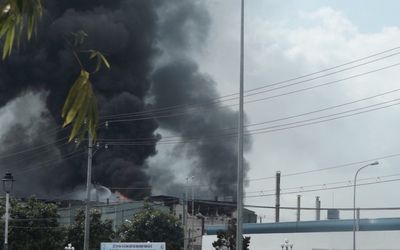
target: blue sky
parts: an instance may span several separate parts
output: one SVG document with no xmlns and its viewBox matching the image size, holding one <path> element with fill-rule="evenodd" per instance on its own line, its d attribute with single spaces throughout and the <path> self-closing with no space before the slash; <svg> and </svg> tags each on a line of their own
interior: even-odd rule
<svg viewBox="0 0 400 250">
<path fill-rule="evenodd" d="M 398 23 L 398 19 L 396 11 L 392 11 L 398 7 L 400 3 L 394 0 L 384 1 L 364 1 L 360 0 L 352 1 L 347 1 L 341 0 L 337 1 L 321 0 L 296 1 L 295 0 L 282 2 L 283 1 L 246 1 L 246 9 L 252 14 L 263 16 L 272 19 L 286 19 L 296 16 L 299 10 L 308 11 L 314 11 L 319 8 L 328 6 L 340 12 L 351 20 L 353 24 L 359 28 L 363 32 L 377 32 L 384 26 L 396 26 Z"/>
</svg>

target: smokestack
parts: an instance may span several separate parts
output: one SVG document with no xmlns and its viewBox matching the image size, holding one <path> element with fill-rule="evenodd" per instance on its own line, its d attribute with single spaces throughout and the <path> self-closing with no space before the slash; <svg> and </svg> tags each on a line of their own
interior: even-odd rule
<svg viewBox="0 0 400 250">
<path fill-rule="evenodd" d="M 280 182 L 281 172 L 279 171 L 277 171 L 276 176 L 276 199 L 275 218 L 275 222 L 279 222 L 280 203 Z"/>
<path fill-rule="evenodd" d="M 321 209 L 320 205 L 321 207 L 320 197 L 318 196 L 316 196 L 316 220 L 319 221 L 320 219 L 320 207 Z"/>
<path fill-rule="evenodd" d="M 297 195 L 297 221 L 300 221 L 300 208 L 301 204 L 300 206 L 301 200 L 301 195 Z"/>
</svg>

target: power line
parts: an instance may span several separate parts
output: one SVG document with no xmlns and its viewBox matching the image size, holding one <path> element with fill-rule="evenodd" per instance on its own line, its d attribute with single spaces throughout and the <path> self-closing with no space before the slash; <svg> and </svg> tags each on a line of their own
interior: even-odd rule
<svg viewBox="0 0 400 250">
<path fill-rule="evenodd" d="M 132 113 L 119 114 L 115 115 L 101 116 L 98 118 L 103 119 L 113 119 L 127 117 L 131 117 L 140 116 L 148 114 L 154 115 L 154 117 L 160 116 L 164 117 L 165 115 L 157 114 L 160 112 L 164 112 L 166 111 L 171 112 L 175 110 L 179 110 L 182 108 L 194 108 L 200 106 L 206 106 L 237 99 L 238 92 L 220 97 L 207 100 L 201 101 L 197 103 L 179 105 L 155 109 Z M 245 91 L 247 93 L 262 89 L 271 87 L 298 80 L 322 73 L 358 62 L 389 52 L 399 49 L 400 47 L 397 47 L 390 49 L 362 58 L 346 63 L 322 70 L 312 73 L 301 76 L 278 82 L 264 86 L 252 89 Z M 396 52 L 396 53 L 386 56 L 364 63 L 345 69 L 340 70 L 332 73 L 327 74 L 314 78 L 297 82 L 291 85 L 287 85 L 284 87 L 295 85 L 320 78 L 338 73 L 352 69 L 362 66 L 400 54 L 400 52 Z M 231 97 L 235 96 L 237 97 L 225 100 L 222 100 L 227 97 Z M 257 94 L 271 91 L 273 90 L 269 90 L 256 93 Z M 255 94 L 250 94 L 245 97 L 254 95 Z M 383 68 L 379 69 L 383 71 Z"/>
<path fill-rule="evenodd" d="M 278 82 L 265 86 L 264 86 L 250 90 L 248 91 L 252 91 L 262 89 L 268 87 L 274 86 L 293 81 L 295 81 L 315 75 L 325 72 L 343 67 L 358 62 L 384 54 L 395 50 L 400 49 L 400 46 L 387 50 L 368 56 L 349 62 L 345 63 L 325 69 L 312 73 L 282 81 Z M 334 73 L 339 73 L 344 71 L 348 69 L 352 69 L 358 67 L 363 66 L 367 64 L 391 57 L 391 56 L 398 55 L 400 52 L 396 52 L 396 53 L 376 59 L 373 60 L 369 62 L 354 66 L 351 67 L 343 70 L 337 71 Z M 330 73 L 326 75 L 330 75 L 333 73 Z"/>
<path fill-rule="evenodd" d="M 300 117 L 325 111 L 341 107 L 360 102 L 389 94 L 400 91 L 400 89 L 397 89 L 390 91 L 371 96 L 353 101 L 321 109 L 300 114 L 290 116 L 281 118 L 253 124 L 249 124 L 244 127 L 249 128 L 255 126 L 286 120 Z M 99 138 L 98 141 L 101 142 L 108 142 L 112 141 L 117 142 L 145 142 L 149 140 L 153 142 L 155 138 L 151 137 L 152 138 L 139 138 L 117 139 L 105 139 Z M 221 130 L 211 131 L 207 134 L 203 134 L 200 136 L 204 137 L 204 135 L 210 135 L 212 134 L 232 131 L 231 135 L 232 134 L 236 134 L 237 127 L 234 127 Z M 366 107 L 364 108 L 380 105 L 387 103 L 396 101 L 400 99 L 393 100 L 372 105 Z M 179 138 L 179 142 L 181 137 L 177 136 L 169 136 L 161 138 L 165 141 L 165 139 L 170 139 Z M 350 112 L 358 109 L 354 109 L 345 112 Z"/>
<path fill-rule="evenodd" d="M 284 188 L 280 190 L 297 190 L 301 192 L 301 190 L 304 190 L 305 188 L 316 187 L 322 187 L 322 189 L 327 189 L 325 188 L 331 185 L 342 184 L 346 184 L 352 186 L 351 181 L 347 180 L 347 181 L 334 182 L 328 183 L 324 183 L 309 185 L 305 185 L 294 187 Z M 400 174 L 394 174 L 392 175 L 380 176 L 376 177 L 361 179 L 359 179 L 359 182 L 362 181 L 374 179 L 378 181 L 376 182 L 380 182 L 380 179 L 383 178 L 391 177 L 395 176 L 399 176 Z M 265 190 L 257 191 L 245 192 L 249 194 L 252 193 L 258 193 L 271 192 L 275 192 L 276 190 L 274 189 L 270 189 L 272 190 Z"/>
<path fill-rule="evenodd" d="M 44 132 L 38 134 L 32 137 L 35 138 L 40 137 L 49 133 L 56 133 L 61 130 L 62 126 L 57 126 L 57 127 L 47 130 Z M 5 149 L 9 149 L 19 145 L 27 140 L 28 139 L 26 139 L 6 145 L 2 145 L 3 148 Z M 71 125 L 67 125 L 64 129 L 71 127 Z M 0 158 L 2 158 L 1 156 Z"/>
<path fill-rule="evenodd" d="M 249 101 L 252 102 L 268 99 L 284 95 L 306 90 L 317 87 L 324 86 L 328 84 L 331 84 L 340 81 L 345 80 L 363 75 L 374 72 L 382 70 L 387 68 L 392 67 L 399 65 L 400 64 L 396 64 L 392 65 L 364 73 L 346 78 L 331 82 L 320 85 L 315 86 L 308 88 L 290 92 L 265 98 Z M 109 121 L 112 122 L 124 122 L 137 120 L 139 119 L 126 119 L 124 120 L 119 120 Z M 373 57 L 373 56 L 388 52 L 399 48 L 400 47 L 396 47 L 396 48 L 386 51 L 371 56 L 365 57 L 368 58 Z M 399 54 L 400 52 L 394 54 L 380 58 L 381 59 L 376 59 L 370 62 L 376 62 L 374 61 L 380 60 L 387 57 Z M 309 75 L 313 75 L 322 72 L 326 71 L 328 70 L 324 70 L 316 73 L 309 74 Z M 304 77 L 300 77 L 289 80 L 283 82 L 291 81 L 295 79 L 303 78 Z M 187 114 L 187 113 L 183 112 L 185 113 L 175 114 L 172 116 Z M 154 119 L 158 118 L 153 116 L 149 118 L 146 119 Z M 392 93 L 399 90 L 393 90 L 395 91 L 390 91 L 389 93 Z M 0 157 L 0 158 L 5 157 L 12 156 L 10 155 L 6 155 L 8 156 L 4 156 Z M 360 59 L 352 62 L 356 62 L 359 61 L 364 59 Z M 268 85 L 271 86 L 276 85 L 280 83 L 275 83 L 277 84 Z M 63 140 L 66 138 L 61 138 L 63 139 L 56 140 L 59 141 Z M 365 65 L 365 63 L 364 63 L 360 65 L 356 65 L 358 66 Z M 169 117 L 167 116 L 161 116 L 160 118 L 165 117 Z M 30 149 L 28 150 L 33 150 L 37 147 Z M 24 151 L 21 151 L 15 154 L 21 153 Z M 347 65 L 351 63 L 347 63 L 343 65 Z M 339 66 L 335 67 L 332 68 L 334 68 L 341 67 Z M 42 145 L 38 147 L 41 147 L 46 145 Z M 350 68 L 353 68 L 357 66 L 355 66 L 354 66 Z M 204 110 L 202 111 L 198 111 L 200 112 L 204 112 Z M 144 118 L 142 118 L 138 120 L 142 120 Z M 155 137 L 151 139 L 155 140 Z M 41 133 L 43 134 L 47 133 L 46 131 L 45 133 Z M 351 102 L 349 103 L 353 103 L 355 102 Z M 370 98 L 365 98 L 368 99 Z M 226 107 L 221 107 L 224 108 Z M 150 112 L 152 111 L 147 111 Z M 250 126 L 252 125 L 247 125 Z"/>
<path fill-rule="evenodd" d="M 246 125 L 246 127 L 256 126 L 260 125 L 293 118 L 311 114 L 328 110 L 336 108 L 377 97 L 393 93 L 399 91 L 398 89 L 390 91 L 358 100 L 338 105 L 331 107 L 309 112 L 301 114 L 269 121 Z M 294 123 L 285 124 L 272 127 L 263 128 L 255 130 L 251 130 L 247 131 L 247 134 L 259 134 L 260 132 L 253 133 L 255 131 L 262 131 L 268 129 L 287 126 L 287 125 L 298 124 L 307 121 L 322 119 L 323 118 L 351 112 L 358 110 L 369 108 L 375 106 L 381 105 L 400 100 L 395 98 L 395 100 L 387 101 L 361 108 L 345 111 L 338 113 L 301 121 Z M 123 142 L 121 143 L 114 143 L 109 145 L 142 145 L 153 144 L 157 138 L 142 138 L 126 139 L 114 140 L 117 141 Z M 346 117 L 364 113 L 373 111 L 393 106 L 400 103 L 396 103 L 394 104 L 385 106 L 385 107 L 378 108 L 345 116 L 334 118 L 334 119 L 338 119 Z M 180 139 L 169 141 L 159 141 L 158 144 L 180 143 L 194 141 L 190 140 L 183 141 Z M 287 128 L 283 128 L 286 129 L 319 123 L 322 121 L 317 122 L 305 124 Z M 230 131 L 238 128 L 231 128 L 229 129 L 221 130 L 209 133 L 216 133 L 226 131 Z M 231 137 L 237 133 L 232 133 L 224 135 L 216 135 L 216 137 L 225 136 Z M 97 141 L 102 142 L 109 142 L 115 139 L 101 139 L 101 138 Z M 279 131 L 275 129 L 271 131 L 265 131 L 261 133 Z M 173 137 L 166 137 L 169 138 L 180 138 L 175 136 Z M 123 122 L 132 121 L 130 120 L 124 120 Z M 333 119 L 330 119 L 329 119 L 324 121 L 329 121 Z M 135 143 L 131 143 L 132 141 L 136 141 Z"/>
<path fill-rule="evenodd" d="M 60 162 L 60 159 L 56 159 L 54 160 L 48 161 L 44 163 L 39 164 L 35 166 L 31 167 L 24 168 L 16 170 L 13 170 L 13 173 L 20 173 L 35 170 L 41 168 Z M 72 158 L 80 156 L 86 154 L 85 152 L 81 152 L 84 150 L 78 150 L 80 151 L 70 153 L 65 155 L 66 156 L 70 156 L 68 157 L 63 158 L 63 160 L 72 159 Z"/>
<path fill-rule="evenodd" d="M 357 210 L 368 211 L 373 211 L 392 210 L 400 210 L 400 207 L 372 207 L 368 208 L 357 208 Z M 245 205 L 245 207 L 254 208 L 274 209 L 276 209 L 276 207 L 274 206 L 269 206 L 251 205 Z M 295 207 L 280 206 L 280 209 L 289 210 L 296 210 L 299 208 Z M 352 211 L 355 209 L 353 208 L 336 208 L 336 207 L 333 209 L 337 210 L 346 211 Z M 299 209 L 304 210 L 317 210 L 317 208 L 307 207 L 302 207 Z M 327 208 L 320 207 L 322 208 L 318 208 L 318 210 L 329 210 L 333 208 Z"/>
<path fill-rule="evenodd" d="M 383 109 L 398 105 L 400 105 L 400 102 L 391 104 L 388 103 L 399 101 L 400 99 L 396 99 L 389 101 L 385 102 L 351 110 L 345 111 L 310 119 L 267 127 L 256 129 L 250 130 L 245 131 L 245 136 L 268 133 L 284 130 L 307 126 L 335 120 L 350 117 Z M 147 141 L 144 139 L 134 139 L 130 140 L 126 140 L 117 142 L 112 142 L 111 140 L 107 140 L 107 145 L 124 145 L 128 146 L 139 145 L 150 145 L 154 143 L 154 139 L 151 141 Z M 181 139 L 180 136 L 173 140 L 162 140 L 157 142 L 157 145 L 168 144 L 177 144 L 195 142 L 199 141 L 199 138 L 195 135 L 190 138 Z M 223 138 L 235 138 L 237 135 L 235 131 L 223 134 L 214 134 L 210 133 L 208 136 L 200 135 L 202 141 L 218 139 Z M 230 128 L 232 129 L 221 130 L 218 132 L 224 132 L 228 131 L 235 130 L 235 128 Z M 369 108 L 371 109 L 357 112 L 354 112 L 358 110 L 366 109 Z M 373 108 L 371 108 L 377 106 L 387 104 L 386 106 Z M 262 123 L 258 123 L 257 125 L 269 123 L 271 122 L 264 122 Z M 253 125 L 247 125 L 248 128 Z"/>
<path fill-rule="evenodd" d="M 331 190 L 347 188 L 350 188 L 354 186 L 344 185 L 343 186 L 331 187 L 324 187 L 307 190 L 296 191 L 288 192 L 281 192 L 281 195 L 294 194 L 295 194 L 320 191 Z M 357 184 L 357 186 L 361 186 L 377 184 L 385 183 L 390 182 L 399 181 L 400 179 L 399 177 L 398 179 L 394 179 L 377 182 L 372 182 L 360 184 Z M 263 194 L 259 194 L 261 195 L 253 196 L 245 196 L 245 198 L 251 198 L 271 196 L 275 196 L 275 194 L 269 194 L 265 195 Z"/>
<path fill-rule="evenodd" d="M 43 144 L 27 149 L 23 150 L 17 152 L 4 155 L 0 156 L 0 160 L 1 159 L 8 157 L 16 156 L 16 155 L 32 151 L 38 149 L 39 149 L 46 146 L 53 145 L 55 143 L 59 142 L 68 138 L 69 137 L 63 137 L 65 138 L 58 139 L 58 140 Z M 41 154 L 42 154 L 49 151 L 50 150 L 46 150 L 46 151 L 43 152 L 42 150 Z M 59 146 L 63 146 L 67 144 L 68 143 L 65 143 L 61 145 Z"/>
</svg>

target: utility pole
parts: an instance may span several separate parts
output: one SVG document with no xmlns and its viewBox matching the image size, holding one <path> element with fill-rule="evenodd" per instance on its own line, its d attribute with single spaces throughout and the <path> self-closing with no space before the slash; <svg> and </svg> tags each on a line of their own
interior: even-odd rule
<svg viewBox="0 0 400 250">
<path fill-rule="evenodd" d="M 91 135 L 89 131 L 88 132 L 88 152 L 87 165 L 87 169 L 86 198 L 86 202 L 85 219 L 84 240 L 84 250 L 89 250 L 89 241 L 90 221 L 90 198 L 91 182 L 92 162 L 93 151 L 92 150 L 93 140 Z"/>
<path fill-rule="evenodd" d="M 84 239 L 84 250 L 89 250 L 89 245 L 90 239 L 89 241 L 90 229 L 90 199 L 91 201 L 90 193 L 92 186 L 92 168 L 93 148 L 93 138 L 90 132 L 90 130 L 87 131 L 88 135 L 88 148 L 87 153 L 88 151 L 87 164 L 87 173 L 86 194 L 86 201 L 85 218 Z M 106 121 L 104 125 L 107 130 L 109 125 L 108 121 Z M 105 143 L 105 149 L 107 152 L 108 147 L 107 143 L 106 145 Z M 97 143 L 96 147 L 98 148 L 99 146 Z"/>
</svg>

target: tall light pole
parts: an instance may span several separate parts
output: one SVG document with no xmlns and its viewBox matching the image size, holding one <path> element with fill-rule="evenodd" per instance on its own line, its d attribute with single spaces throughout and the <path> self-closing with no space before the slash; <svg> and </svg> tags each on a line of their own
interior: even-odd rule
<svg viewBox="0 0 400 250">
<path fill-rule="evenodd" d="M 3 188 L 6 193 L 6 205 L 5 220 L 5 224 L 4 243 L 4 250 L 8 250 L 8 232 L 9 212 L 9 191 L 10 193 L 13 187 L 13 182 L 15 181 L 11 173 L 9 172 L 7 172 L 2 180 L 3 182 Z"/>
<path fill-rule="evenodd" d="M 242 249 L 243 243 L 242 235 L 243 235 L 243 179 L 243 155 L 244 151 L 243 146 L 243 138 L 244 130 L 243 132 L 244 122 L 244 60 L 244 0 L 241 0 L 241 13 L 240 46 L 240 79 L 239 102 L 239 110 L 238 133 L 238 156 L 237 179 L 237 219 L 236 242 L 236 249 L 238 250 Z"/>
<path fill-rule="evenodd" d="M 184 207 L 186 207 L 186 209 L 183 214 L 184 218 L 184 250 L 188 250 L 188 240 L 187 223 L 187 218 L 188 202 L 187 203 L 188 197 L 188 177 L 186 177 L 186 187 L 185 192 Z"/>
<path fill-rule="evenodd" d="M 194 212 L 194 176 L 192 176 L 192 223 L 191 238 L 192 250 L 194 250 L 194 215 L 195 217 Z"/>
<path fill-rule="evenodd" d="M 354 180 L 354 186 L 353 203 L 353 250 L 357 249 L 356 248 L 356 182 L 358 173 L 363 169 L 369 166 L 377 165 L 380 163 L 378 162 L 373 162 L 358 169 L 358 170 L 355 175 Z"/>
</svg>

